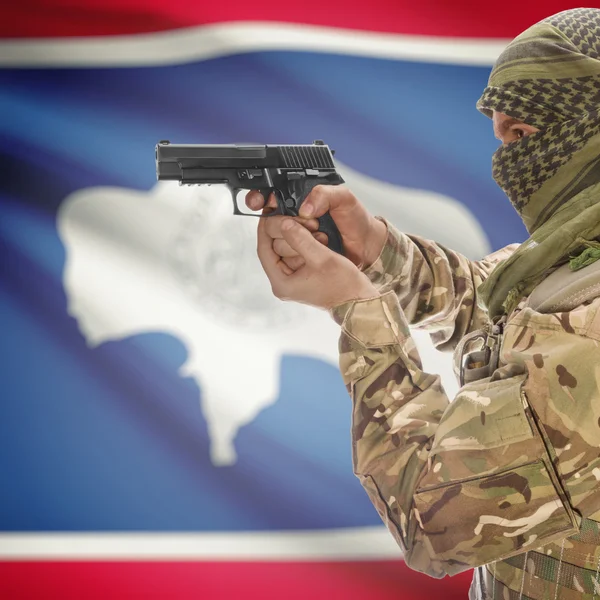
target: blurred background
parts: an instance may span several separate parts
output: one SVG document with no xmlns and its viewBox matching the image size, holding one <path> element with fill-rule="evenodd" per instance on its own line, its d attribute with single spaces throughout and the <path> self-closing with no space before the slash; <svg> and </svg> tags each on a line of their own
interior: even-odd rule
<svg viewBox="0 0 600 600">
<path fill-rule="evenodd" d="M 337 369 L 337 329 L 325 313 L 275 301 L 255 256 L 255 219 L 232 216 L 232 196 L 223 186 L 185 187 L 155 181 L 154 147 L 157 142 L 306 144 L 320 138 L 335 149 L 339 171 L 364 205 L 405 231 L 434 239 L 475 259 L 526 236 L 522 224 L 490 176 L 490 158 L 497 145 L 489 121 L 474 109 L 495 58 L 510 39 L 542 18 L 579 3 L 510 0 L 502 5 L 374 0 L 363 5 L 334 0 L 295 3 L 126 0 L 24 2 L 3 3 L 0 16 L 0 598 L 18 598 L 466 598 L 471 572 L 437 581 L 410 570 L 351 471 L 350 403 Z M 457 391 L 447 356 L 435 352 L 422 332 L 414 332 L 427 368 L 441 373 L 449 395 Z"/>
</svg>

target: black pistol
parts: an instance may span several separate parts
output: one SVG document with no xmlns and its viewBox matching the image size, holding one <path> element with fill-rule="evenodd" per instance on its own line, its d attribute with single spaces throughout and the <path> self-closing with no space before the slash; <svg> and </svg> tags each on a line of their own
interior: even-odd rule
<svg viewBox="0 0 600 600">
<path fill-rule="evenodd" d="M 172 144 L 168 141 L 161 141 L 156 146 L 156 172 L 158 180 L 177 180 L 181 185 L 226 184 L 232 192 L 234 204 L 234 215 L 250 215 L 241 210 L 237 200 L 239 191 L 254 189 L 259 190 L 267 202 L 270 193 L 274 193 L 279 207 L 273 214 L 297 216 L 301 205 L 313 188 L 318 185 L 337 185 L 345 182 L 337 172 L 333 160 L 333 152 L 323 141 L 317 140 L 311 145 L 218 145 Z M 343 255 L 342 237 L 330 215 L 327 213 L 318 219 L 320 231 L 328 234 L 328 247 Z"/>
</svg>

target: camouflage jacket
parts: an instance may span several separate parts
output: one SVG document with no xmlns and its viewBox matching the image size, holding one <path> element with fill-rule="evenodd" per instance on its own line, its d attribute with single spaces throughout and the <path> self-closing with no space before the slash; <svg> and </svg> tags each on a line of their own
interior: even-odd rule
<svg viewBox="0 0 600 600">
<path fill-rule="evenodd" d="M 436 375 L 424 372 L 408 326 L 427 328 L 438 349 L 450 350 L 471 330 L 487 326 L 487 314 L 476 306 L 476 289 L 497 263 L 518 247 L 513 244 L 476 263 L 433 242 L 402 234 L 388 224 L 388 240 L 378 260 L 365 271 L 381 293 L 379 298 L 345 303 L 332 310 L 332 316 L 341 325 L 340 368 L 353 402 L 352 445 L 354 470 L 381 517 L 401 547 L 408 566 L 438 578 L 548 545 L 577 533 L 583 516 L 600 521 L 600 298 L 580 306 L 568 313 L 542 314 L 527 307 L 525 298 L 510 316 L 505 327 L 498 368 L 491 377 L 464 385 L 451 403 Z"/>
</svg>

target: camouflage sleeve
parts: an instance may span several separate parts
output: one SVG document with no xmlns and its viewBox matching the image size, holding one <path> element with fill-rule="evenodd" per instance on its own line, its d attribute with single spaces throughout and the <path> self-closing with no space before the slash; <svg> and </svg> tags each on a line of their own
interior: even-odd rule
<svg viewBox="0 0 600 600">
<path fill-rule="evenodd" d="M 540 324 L 509 329 L 508 336 L 513 336 L 502 359 L 506 364 L 490 378 L 465 385 L 450 404 L 438 377 L 424 372 L 396 295 L 391 291 L 375 299 L 345 303 L 331 311 L 334 318 L 342 327 L 340 342 L 340 369 L 353 401 L 352 444 L 354 470 L 381 517 L 403 551 L 407 565 L 435 577 L 450 575 L 559 540 L 577 532 L 580 518 L 600 509 L 600 459 L 597 449 L 600 445 L 598 371 L 589 384 L 576 390 L 577 381 L 584 381 L 590 365 L 600 365 L 600 345 L 597 340 L 564 329 L 558 321 L 535 334 Z"/>
<path fill-rule="evenodd" d="M 385 220 L 381 219 L 388 226 L 388 238 L 377 260 L 364 271 L 380 293 L 394 290 L 408 323 L 412 326 L 428 330 L 436 347 L 441 351 L 453 349 L 461 338 L 470 331 L 482 328 L 487 321 L 487 314 L 477 306 L 476 289 L 498 263 L 509 256 L 519 244 L 512 244 L 478 261 L 472 261 L 461 254 L 450 250 L 439 244 L 419 237 L 402 233 Z"/>
</svg>

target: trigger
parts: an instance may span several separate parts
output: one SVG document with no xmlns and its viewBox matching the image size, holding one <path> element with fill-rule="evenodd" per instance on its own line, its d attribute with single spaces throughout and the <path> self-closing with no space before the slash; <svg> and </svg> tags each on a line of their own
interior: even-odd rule
<svg viewBox="0 0 600 600">
<path fill-rule="evenodd" d="M 265 203 L 265 207 L 268 204 L 270 197 L 270 196 L 273 191 L 271 188 L 266 188 L 258 191 L 262 194 Z"/>
</svg>

